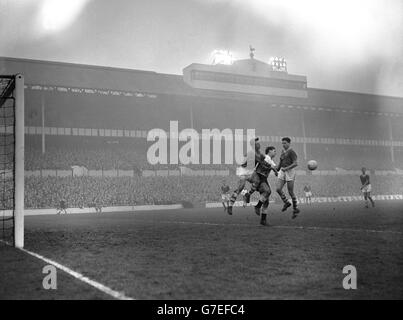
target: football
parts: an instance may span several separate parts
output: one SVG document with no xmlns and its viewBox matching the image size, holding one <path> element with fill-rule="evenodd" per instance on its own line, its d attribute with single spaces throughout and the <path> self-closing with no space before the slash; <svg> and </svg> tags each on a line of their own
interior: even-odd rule
<svg viewBox="0 0 403 320">
<path fill-rule="evenodd" d="M 318 164 L 317 163 L 315 160 L 310 160 L 309 162 L 308 160 L 307 166 L 309 170 L 313 170 L 317 169 Z"/>
</svg>

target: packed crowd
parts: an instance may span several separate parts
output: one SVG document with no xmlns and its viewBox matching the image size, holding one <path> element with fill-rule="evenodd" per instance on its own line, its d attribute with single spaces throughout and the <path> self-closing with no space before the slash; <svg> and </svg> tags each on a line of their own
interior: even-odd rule
<svg viewBox="0 0 403 320">
<path fill-rule="evenodd" d="M 31 171 L 44 169 L 57 170 L 69 170 L 73 166 L 83 166 L 90 170 L 134 170 L 141 173 L 141 170 L 153 170 L 176 169 L 181 165 L 159 164 L 150 164 L 147 158 L 147 149 L 145 144 L 138 146 L 128 146 L 112 145 L 110 146 L 105 144 L 103 147 L 88 147 L 84 146 L 80 147 L 53 146 L 47 147 L 46 152 L 42 153 L 40 148 L 27 148 L 25 154 L 25 169 Z M 203 169 L 222 170 L 232 167 L 228 165 L 213 165 L 190 165 L 193 170 Z"/>
<path fill-rule="evenodd" d="M 349 196 L 358 196 L 362 195 L 361 190 L 361 183 L 358 175 L 342 175 L 340 176 L 298 176 L 296 182 L 297 192 L 300 197 L 304 196 L 303 187 L 310 184 L 314 198 L 315 197 L 326 197 Z M 403 180 L 401 176 L 381 176 L 371 175 L 372 194 L 376 195 L 403 194 Z"/>
<path fill-rule="evenodd" d="M 106 206 L 172 204 L 176 203 L 195 206 L 203 205 L 207 202 L 220 202 L 220 186 L 225 181 L 233 190 L 237 184 L 237 177 L 233 175 L 226 177 L 153 177 L 146 178 L 136 177 L 115 177 L 111 178 L 93 177 L 26 177 L 25 208 L 53 208 L 59 205 L 60 200 L 64 199 L 69 207 L 88 207 L 94 204 L 105 207 Z M 298 176 L 296 182 L 297 197 L 304 197 L 303 187 L 307 184 L 311 186 L 314 197 L 356 196 L 361 195 L 359 176 Z M 373 194 L 403 194 L 403 178 L 390 176 L 372 176 Z M 269 182 L 272 188 L 272 199 L 278 200 L 275 190 L 275 177 L 270 177 Z"/>
<path fill-rule="evenodd" d="M 25 153 L 25 166 L 26 170 L 38 170 L 42 169 L 63 170 L 69 169 L 73 166 L 83 166 L 89 169 L 97 170 L 106 169 L 115 169 L 117 168 L 130 170 L 134 167 L 141 169 L 145 167 L 147 163 L 146 155 L 127 148 L 89 148 L 79 147 L 75 148 L 57 147 L 48 147 L 44 154 L 40 150 L 32 148 L 27 149 Z"/>
<path fill-rule="evenodd" d="M 135 170 L 139 172 L 142 170 L 178 169 L 178 165 L 172 165 L 150 164 L 147 158 L 147 147 L 145 143 L 141 145 L 132 146 L 122 145 L 109 145 L 105 144 L 100 147 L 88 147 L 84 145 L 80 147 L 58 146 L 53 146 L 47 147 L 46 152 L 42 154 L 39 148 L 35 148 L 27 147 L 25 154 L 25 170 L 31 170 L 49 169 L 54 170 L 69 170 L 73 166 L 83 166 L 90 170 L 109 170 L 113 169 L 128 170 Z M 403 167 L 402 157 L 403 153 L 398 147 L 395 151 L 395 164 L 391 160 L 390 149 L 386 147 L 333 146 L 312 145 L 308 145 L 307 158 L 317 160 L 320 170 L 333 170 L 336 168 L 341 168 L 349 170 L 359 170 L 363 165 L 369 168 L 380 170 L 393 169 L 397 166 Z M 192 165 L 189 166 L 193 169 L 208 169 L 225 170 L 223 169 L 235 170 L 235 165 Z M 297 143 L 294 148 L 300 156 L 303 154 L 302 148 Z M 300 163 L 300 168 L 304 169 L 303 163 Z"/>
<path fill-rule="evenodd" d="M 200 203 L 209 198 L 213 193 L 217 198 L 218 185 L 213 183 L 215 179 L 204 177 L 152 177 L 148 178 L 134 177 L 45 177 L 27 177 L 25 199 L 26 207 L 33 208 L 39 208 L 56 207 L 59 203 L 61 199 L 65 199 L 70 207 L 88 207 L 90 203 L 96 203 L 103 206 L 142 205 L 146 204 L 151 205 L 181 203 Z M 213 185 L 209 187 L 209 180 Z"/>
</svg>

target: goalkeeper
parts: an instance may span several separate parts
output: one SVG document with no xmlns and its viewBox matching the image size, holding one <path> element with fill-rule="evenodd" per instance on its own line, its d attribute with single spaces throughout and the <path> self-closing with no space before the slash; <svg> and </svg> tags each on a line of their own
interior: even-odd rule
<svg viewBox="0 0 403 320">
<path fill-rule="evenodd" d="M 233 192 L 230 198 L 229 204 L 227 208 L 227 213 L 232 216 L 232 209 L 235 202 L 240 193 L 245 189 L 246 182 L 253 183 L 252 177 L 256 179 L 253 175 L 256 165 L 260 162 L 264 160 L 264 156 L 260 152 L 260 147 L 259 138 L 255 138 L 250 141 L 250 145 L 253 147 L 252 151 L 249 151 L 246 156 L 245 162 L 241 166 L 237 168 L 237 174 L 240 178 L 237 188 Z"/>
<path fill-rule="evenodd" d="M 266 220 L 269 203 L 269 198 L 271 194 L 271 189 L 267 179 L 272 169 L 277 177 L 278 173 L 276 169 L 276 165 L 273 160 L 276 154 L 276 149 L 274 146 L 270 146 L 265 149 L 265 155 L 264 160 L 258 163 L 254 172 L 251 179 L 252 183 L 251 189 L 245 196 L 247 202 L 249 202 L 250 196 L 252 194 L 256 191 L 259 191 L 260 195 L 259 200 L 257 204 L 254 208 L 257 215 L 261 215 L 261 224 L 266 226 Z"/>
</svg>

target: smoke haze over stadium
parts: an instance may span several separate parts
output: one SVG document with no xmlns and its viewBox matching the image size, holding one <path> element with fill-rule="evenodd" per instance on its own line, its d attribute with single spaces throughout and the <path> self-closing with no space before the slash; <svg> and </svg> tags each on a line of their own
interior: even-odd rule
<svg viewBox="0 0 403 320">
<path fill-rule="evenodd" d="M 289 73 L 307 75 L 309 87 L 397 96 L 403 96 L 403 2 L 399 0 L 336 1 L 258 0 L 247 1 L 233 0 L 151 0 L 147 1 L 119 0 L 113 2 L 105 0 L 71 0 L 67 1 L 49 0 L 0 0 L 0 56 L 78 63 L 154 71 L 164 73 L 181 74 L 184 67 L 192 63 L 210 63 L 212 49 L 230 49 L 236 59 L 248 58 L 249 43 L 256 48 L 256 58 L 267 62 L 271 56 L 279 56 L 287 58 Z"/>
</svg>

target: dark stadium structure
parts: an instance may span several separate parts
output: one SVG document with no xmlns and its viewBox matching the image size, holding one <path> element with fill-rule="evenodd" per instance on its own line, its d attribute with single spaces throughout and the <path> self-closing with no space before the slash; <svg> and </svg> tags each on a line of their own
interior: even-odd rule
<svg viewBox="0 0 403 320">
<path fill-rule="evenodd" d="M 192 127 L 199 132 L 205 128 L 254 129 L 264 145 L 273 144 L 280 150 L 281 137 L 289 135 L 300 160 L 300 169 L 305 170 L 305 162 L 314 158 L 319 164 L 319 170 L 359 170 L 363 165 L 371 170 L 403 170 L 403 98 L 309 88 L 304 83 L 297 85 L 290 82 L 290 86 L 306 92 L 305 96 L 270 95 L 245 92 L 223 91 L 222 87 L 196 88 L 189 85 L 182 75 L 163 74 L 155 72 L 2 57 L 0 61 L 0 69 L 3 74 L 24 74 L 26 86 L 25 95 L 25 148 L 25 169 L 30 172 L 41 171 L 40 175 L 27 180 L 27 184 L 37 185 L 41 177 L 54 187 L 56 177 L 42 177 L 43 170 L 71 170 L 71 166 L 82 166 L 90 170 L 119 170 L 129 173 L 133 180 L 141 179 L 143 170 L 174 169 L 172 165 L 151 166 L 146 160 L 146 152 L 150 143 L 146 141 L 147 132 L 155 127 L 169 131 L 169 120 L 179 121 L 179 130 Z M 51 199 L 51 203 L 32 203 L 33 195 L 25 198 L 32 207 L 53 206 L 57 201 L 57 196 Z M 233 80 L 253 88 L 253 78 L 238 78 Z M 276 84 L 287 88 L 287 81 L 279 79 L 268 84 L 259 80 L 262 86 Z M 144 197 L 131 203 L 166 202 L 162 199 L 148 199 Z M 184 192 L 188 192 L 192 177 L 183 177 L 184 185 Z M 203 196 L 210 197 L 202 192 L 194 202 L 203 202 Z M 180 198 L 171 195 L 170 201 L 174 202 Z M 79 181 L 78 188 L 88 188 Z M 196 74 L 202 80 L 209 76 Z M 215 166 L 211 168 L 228 168 L 228 166 Z M 243 63 L 248 64 L 253 59 L 246 59 Z M 112 204 L 120 204 L 116 198 Z"/>
</svg>

